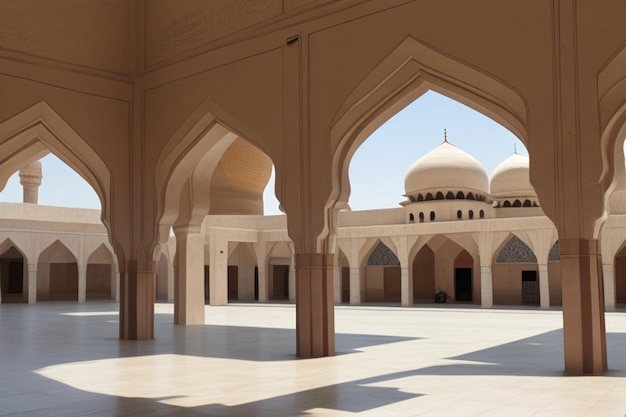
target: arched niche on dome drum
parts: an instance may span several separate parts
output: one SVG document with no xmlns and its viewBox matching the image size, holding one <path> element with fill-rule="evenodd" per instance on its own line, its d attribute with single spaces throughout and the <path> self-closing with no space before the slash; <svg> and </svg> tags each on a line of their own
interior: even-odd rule
<svg viewBox="0 0 626 417">
<path fill-rule="evenodd" d="M 456 195 L 456 199 L 465 199 L 465 196 L 463 192 L 461 191 L 459 191 Z"/>
<path fill-rule="evenodd" d="M 432 201 L 434 199 L 432 194 L 431 193 L 427 193 L 425 199 L 425 201 Z"/>
<path fill-rule="evenodd" d="M 422 194 L 418 194 L 417 198 L 417 202 L 421 202 L 424 201 L 424 196 L 423 198 Z"/>
<path fill-rule="evenodd" d="M 445 197 L 447 199 L 455 199 L 455 198 L 454 194 L 450 191 L 448 191 Z"/>
<path fill-rule="evenodd" d="M 469 192 L 466 197 L 467 200 L 475 200 L 475 197 L 473 193 L 471 192 Z"/>
<path fill-rule="evenodd" d="M 527 199 L 527 200 L 524 201 L 523 206 L 524 207 L 532 207 L 532 205 L 531 201 Z"/>
<path fill-rule="evenodd" d="M 522 207 L 522 204 L 520 200 L 518 199 L 516 199 L 513 204 L 513 207 Z"/>
<path fill-rule="evenodd" d="M 443 200 L 444 198 L 444 196 L 442 192 L 437 192 L 435 198 L 437 200 Z"/>
</svg>

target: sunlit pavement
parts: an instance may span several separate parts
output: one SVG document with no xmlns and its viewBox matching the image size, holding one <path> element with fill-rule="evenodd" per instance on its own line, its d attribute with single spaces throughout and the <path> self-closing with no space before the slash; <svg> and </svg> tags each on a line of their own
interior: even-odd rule
<svg viewBox="0 0 626 417">
<path fill-rule="evenodd" d="M 626 312 L 606 313 L 610 372 L 600 377 L 564 377 L 561 314 L 559 310 L 517 309 L 487 309 L 429 305 L 406 308 L 383 306 L 336 307 L 336 357 L 302 360 L 295 359 L 295 306 L 282 304 L 235 304 L 223 307 L 206 307 L 206 326 L 173 326 L 172 304 L 156 305 L 155 341 L 118 341 L 118 306 L 114 303 L 91 302 L 81 305 L 74 303 L 0 304 L 0 415 L 17 416 L 326 416 L 624 416 L 626 412 Z"/>
</svg>

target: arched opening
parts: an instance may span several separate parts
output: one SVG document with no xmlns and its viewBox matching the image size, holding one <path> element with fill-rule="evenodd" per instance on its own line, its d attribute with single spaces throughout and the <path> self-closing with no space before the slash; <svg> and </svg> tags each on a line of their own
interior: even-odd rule
<svg viewBox="0 0 626 417">
<path fill-rule="evenodd" d="M 458 191 L 456 195 L 456 199 L 465 199 L 465 196 L 463 192 L 462 191 Z"/>
<path fill-rule="evenodd" d="M 462 211 L 463 210 L 457 210 L 457 219 L 460 219 L 458 220 L 462 219 L 463 216 Z"/>
<path fill-rule="evenodd" d="M 25 272 L 25 256 L 10 240 L 6 240 L 0 247 L 0 298 L 2 303 L 26 303 L 28 300 L 27 269 Z"/>
<path fill-rule="evenodd" d="M 442 192 L 440 191 L 436 193 L 436 195 L 435 199 L 438 200 L 443 200 L 444 198 L 444 196 Z"/>
<path fill-rule="evenodd" d="M 424 214 L 425 213 L 421 212 L 419 214 L 419 219 L 420 223 L 424 222 Z"/>
<path fill-rule="evenodd" d="M 268 256 L 268 262 L 270 266 L 271 274 L 271 278 L 269 281 L 269 299 L 279 301 L 288 301 L 290 298 L 290 292 L 294 292 L 292 287 L 294 283 L 290 275 L 292 258 L 291 250 L 287 242 L 276 242 L 273 246 Z"/>
<path fill-rule="evenodd" d="M 471 221 L 474 217 L 474 213 L 473 210 L 469 210 L 468 212 L 468 216 Z"/>
<path fill-rule="evenodd" d="M 471 192 L 469 192 L 466 197 L 467 200 L 475 200 L 475 197 L 473 193 Z"/>
<path fill-rule="evenodd" d="M 446 199 L 455 199 L 454 193 L 453 193 L 450 191 L 449 190 L 446 194 Z"/>
<path fill-rule="evenodd" d="M 532 204 L 530 200 L 526 199 L 523 204 L 523 207 L 532 207 Z"/>
<path fill-rule="evenodd" d="M 626 304 L 626 244 L 615 256 L 614 272 L 615 280 L 615 292 L 616 304 Z"/>
<path fill-rule="evenodd" d="M 169 286 L 169 279 L 170 271 L 168 258 L 166 254 L 162 252 L 159 257 L 157 268 L 156 287 L 156 300 L 161 301 L 170 301 Z"/>
<path fill-rule="evenodd" d="M 37 273 L 37 300 L 78 300 L 78 266 L 76 257 L 61 241 L 57 240 L 41 252 L 38 260 Z"/>
<path fill-rule="evenodd" d="M 539 290 L 539 283 L 537 258 L 529 246 L 516 235 L 511 235 L 501 246 L 500 250 L 495 252 L 492 268 L 493 302 L 497 305 L 540 305 Z"/>
<path fill-rule="evenodd" d="M 516 199 L 513 204 L 512 206 L 515 207 L 521 207 L 522 205 L 521 201 L 518 199 Z"/>
<path fill-rule="evenodd" d="M 380 240 L 366 259 L 365 266 L 365 300 L 368 302 L 400 302 L 401 298 L 401 274 L 400 263 L 395 253 L 386 245 Z"/>
<path fill-rule="evenodd" d="M 436 215 L 434 211 L 431 211 L 430 214 L 430 221 L 435 221 L 436 217 Z"/>
<path fill-rule="evenodd" d="M 432 303 L 434 295 L 436 291 L 435 280 L 435 255 L 433 251 L 428 245 L 424 245 L 415 256 L 413 260 L 413 299 L 415 303 Z"/>
<path fill-rule="evenodd" d="M 479 217 L 480 219 L 484 219 L 485 215 L 485 214 L 484 210 L 481 209 L 479 213 Z"/>
<path fill-rule="evenodd" d="M 115 271 L 113 255 L 109 249 L 103 243 L 89 256 L 88 261 L 86 275 L 86 299 L 90 300 L 115 299 Z"/>
<path fill-rule="evenodd" d="M 425 201 L 432 201 L 433 199 L 433 195 L 431 193 L 427 193 L 425 199 Z"/>
<path fill-rule="evenodd" d="M 413 213 L 410 213 L 409 216 L 409 222 L 412 223 L 415 221 L 415 218 Z"/>
<path fill-rule="evenodd" d="M 259 285 L 257 269 L 257 262 L 255 253 L 251 243 L 241 242 L 242 243 L 231 242 L 229 245 L 229 251 L 227 273 L 227 285 L 228 301 L 251 301 L 258 300 Z"/>
<path fill-rule="evenodd" d="M 509 208 L 511 207 L 511 204 L 509 200 L 505 200 L 507 201 L 504 201 L 502 207 Z"/>
</svg>

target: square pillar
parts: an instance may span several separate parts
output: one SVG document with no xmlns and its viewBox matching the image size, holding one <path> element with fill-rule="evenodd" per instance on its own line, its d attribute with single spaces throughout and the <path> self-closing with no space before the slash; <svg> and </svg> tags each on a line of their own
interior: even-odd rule
<svg viewBox="0 0 626 417">
<path fill-rule="evenodd" d="M 79 264 L 78 267 L 78 303 L 85 303 L 86 301 L 87 274 L 87 265 L 83 265 Z"/>
<path fill-rule="evenodd" d="M 186 229 L 175 229 L 176 241 L 174 292 L 174 323 L 188 325 L 204 324 L 205 320 L 204 315 L 205 302 L 204 297 L 204 236 L 197 231 L 191 231 Z"/>
<path fill-rule="evenodd" d="M 604 294 L 599 253 L 597 240 L 575 239 L 559 239 L 562 280 L 563 304 L 563 322 L 565 361 L 565 373 L 573 375 L 598 375 L 604 373 L 607 369 L 606 341 L 604 307 Z"/>
<path fill-rule="evenodd" d="M 362 303 L 362 297 L 361 274 L 361 269 L 358 267 L 354 267 L 350 266 L 349 273 L 349 298 L 350 304 L 356 305 Z"/>
<path fill-rule="evenodd" d="M 603 280 L 604 289 L 605 307 L 605 311 L 615 311 L 616 305 L 615 277 L 614 270 L 614 264 L 602 264 Z"/>
<path fill-rule="evenodd" d="M 326 356 L 331 356 L 335 354 L 334 325 L 333 269 L 332 265 L 333 254 L 313 254 L 296 254 L 296 317 L 297 357 L 302 358 L 310 358 Z"/>
<path fill-rule="evenodd" d="M 138 261 L 132 260 L 120 263 L 120 339 L 127 340 L 148 340 L 154 338 L 154 314 L 156 267 L 156 261 Z"/>
<path fill-rule="evenodd" d="M 547 264 L 539 264 L 538 267 L 539 271 L 538 272 L 540 302 L 540 306 L 542 309 L 546 309 L 550 307 L 549 277 L 548 266 Z"/>
<path fill-rule="evenodd" d="M 489 308 L 493 307 L 493 284 L 492 265 L 481 265 L 480 269 L 481 277 L 480 275 L 481 295 L 481 308 Z"/>
<path fill-rule="evenodd" d="M 28 263 L 28 272 L 27 276 L 28 290 L 28 304 L 35 304 L 37 300 L 37 263 Z"/>
<path fill-rule="evenodd" d="M 402 267 L 401 270 L 401 306 L 409 306 L 413 304 L 413 283 L 408 268 Z"/>
</svg>

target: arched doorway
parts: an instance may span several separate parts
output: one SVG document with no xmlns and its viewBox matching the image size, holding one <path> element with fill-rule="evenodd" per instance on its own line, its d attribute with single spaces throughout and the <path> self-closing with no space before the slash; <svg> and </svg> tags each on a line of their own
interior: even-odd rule
<svg viewBox="0 0 626 417">
<path fill-rule="evenodd" d="M 37 299 L 42 301 L 47 300 L 53 301 L 64 300 L 78 300 L 78 266 L 76 257 L 61 241 L 57 240 L 41 252 L 38 260 L 37 275 Z"/>
<path fill-rule="evenodd" d="M 492 266 L 493 298 L 493 303 L 497 305 L 540 305 L 538 268 L 537 259 L 529 246 L 516 235 L 511 235 L 501 246 L 500 250 L 496 252 Z"/>
<path fill-rule="evenodd" d="M 109 249 L 103 243 L 89 256 L 87 265 L 86 278 L 86 300 L 93 300 L 114 299 L 116 291 L 115 269 L 113 255 Z"/>
<path fill-rule="evenodd" d="M 399 303 L 401 300 L 401 274 L 400 263 L 395 253 L 380 240 L 379 243 L 375 246 L 366 260 L 365 275 L 365 302 L 386 302 Z"/>
<path fill-rule="evenodd" d="M 437 289 L 435 283 L 435 255 L 432 249 L 426 244 L 419 251 L 413 259 L 413 299 L 415 303 L 425 303 L 432 302 Z"/>
<path fill-rule="evenodd" d="M 21 251 L 8 239 L 0 247 L 0 301 L 3 303 L 26 303 L 28 300 L 28 286 L 26 282 L 27 274 L 25 271 L 25 258 Z"/>
</svg>

